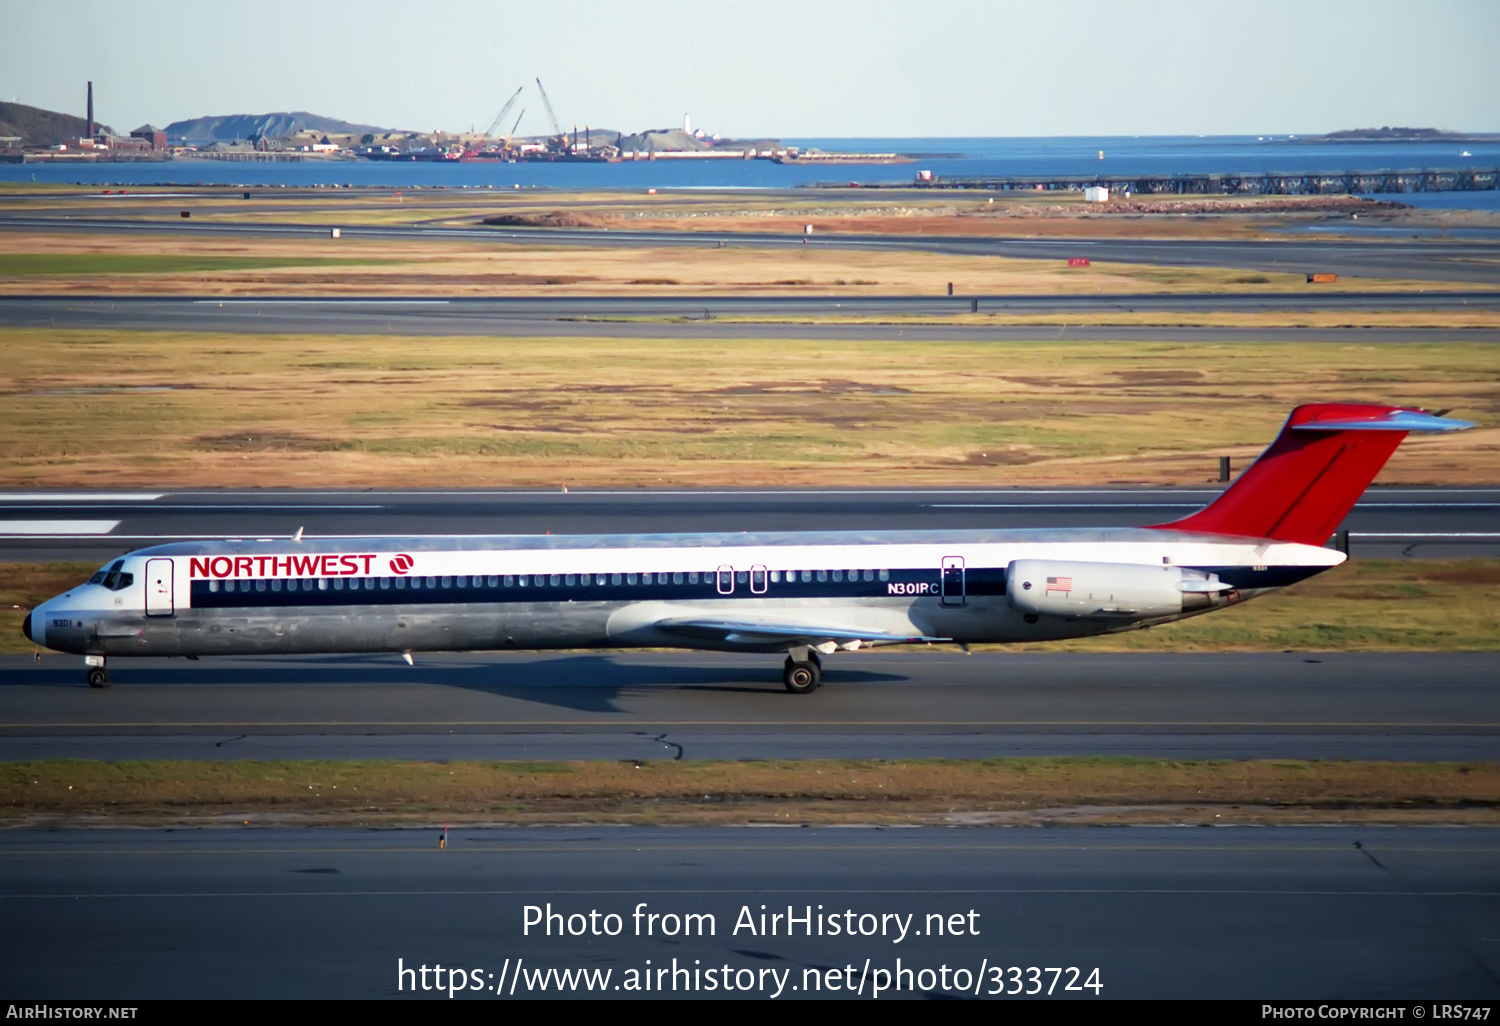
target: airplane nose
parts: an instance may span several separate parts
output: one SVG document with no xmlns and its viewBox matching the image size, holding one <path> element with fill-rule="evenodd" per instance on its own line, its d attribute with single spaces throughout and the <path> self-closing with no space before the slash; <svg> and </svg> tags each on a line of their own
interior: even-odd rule
<svg viewBox="0 0 1500 1026">
<path fill-rule="evenodd" d="M 24 618 L 21 630 L 23 634 L 28 640 L 32 640 L 31 631 L 31 625 L 32 617 L 29 612 Z"/>
</svg>

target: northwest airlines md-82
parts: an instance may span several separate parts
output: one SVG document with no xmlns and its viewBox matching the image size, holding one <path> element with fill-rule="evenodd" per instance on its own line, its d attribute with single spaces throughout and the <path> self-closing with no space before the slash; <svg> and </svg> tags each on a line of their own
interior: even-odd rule
<svg viewBox="0 0 1500 1026">
<path fill-rule="evenodd" d="M 909 643 L 1002 643 L 1074 638 L 1137 629 L 1218 610 L 1308 578 L 1347 558 L 1324 545 L 1407 433 L 1458 431 L 1473 425 L 1415 409 L 1369 404 L 1327 403 L 1296 407 L 1272 445 L 1213 503 L 1181 520 L 1145 528 L 457 537 L 223 539 L 170 544 L 139 550 L 104 567 L 85 583 L 44 603 L 26 617 L 22 631 L 38 645 L 84 656 L 90 686 L 109 686 L 106 659 L 148 656 L 394 652 L 559 648 L 648 646 L 785 654 L 783 684 L 794 693 L 813 692 L 820 684 L 823 656 L 870 646 Z"/>
</svg>

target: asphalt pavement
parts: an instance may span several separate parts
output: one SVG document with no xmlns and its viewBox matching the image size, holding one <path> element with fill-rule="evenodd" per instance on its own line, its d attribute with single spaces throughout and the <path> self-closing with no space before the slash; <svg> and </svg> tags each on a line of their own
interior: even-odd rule
<svg viewBox="0 0 1500 1026">
<path fill-rule="evenodd" d="M 568 534 L 844 530 L 1047 528 L 1144 525 L 1177 519 L 1215 499 L 1218 488 L 1176 488 L 908 490 L 896 489 L 498 490 L 309 491 L 279 490 L 154 492 L 89 490 L 0 492 L 0 559 L 103 559 L 149 545 L 199 538 L 290 536 L 302 527 L 305 536 L 375 536 L 497 534 Z M 1370 489 L 1343 523 L 1351 535 L 1351 554 L 1365 557 L 1500 556 L 1500 488 L 1384 488 Z"/>
<path fill-rule="evenodd" d="M 456 995 L 505 1000 L 560 995 L 554 969 L 572 973 L 569 997 L 723 997 L 761 998 L 854 997 L 959 997 L 1028 989 L 1062 999 L 1174 997 L 1312 1001 L 1360 998 L 1494 1001 L 1500 994 L 1499 830 L 1381 828 L 1131 829 L 692 829 L 582 828 L 456 829 L 441 850 L 436 830 L 107 830 L 0 833 L 0 989 L 11 999 L 412 997 L 447 1002 L 450 980 L 477 987 Z"/>
<path fill-rule="evenodd" d="M 350 298 L 222 297 L 0 296 L 0 327 L 326 334 L 470 335 L 487 337 L 804 338 L 817 340 L 1004 341 L 1012 340 L 1391 343 L 1500 340 L 1500 331 L 1483 328 L 1292 328 L 1099 325 L 1011 325 L 799 322 L 798 318 L 841 317 L 945 318 L 972 312 L 1019 315 L 1098 315 L 1148 313 L 1255 313 L 1272 311 L 1433 312 L 1493 311 L 1500 308 L 1500 292 L 1441 292 L 1411 293 L 1341 292 L 1314 295 L 1263 293 L 989 295 L 979 296 L 848 296 L 422 297 Z"/>
<path fill-rule="evenodd" d="M 249 236 L 293 238 L 327 237 L 335 226 L 346 239 L 446 240 L 524 245 L 650 248 L 789 247 L 877 250 L 1061 260 L 1084 256 L 1093 261 L 1179 266 L 1210 266 L 1299 273 L 1321 272 L 1352 276 L 1500 284 L 1500 244 L 1485 239 L 1347 239 L 1292 237 L 1277 239 L 1217 239 L 1053 238 L 820 233 L 808 238 L 799 233 L 530 228 L 433 225 L 344 225 L 334 211 L 324 224 L 195 220 L 164 216 L 135 218 L 102 216 L 92 210 L 71 213 L 9 212 L 0 213 L 0 230 L 167 234 L 195 237 Z"/>
<path fill-rule="evenodd" d="M 112 689 L 88 689 L 81 658 L 55 654 L 0 657 L 0 760 L 103 758 L 281 759 L 285 758 L 524 759 L 982 758 L 1039 755 L 1199 758 L 1333 758 L 1423 760 L 1500 759 L 1500 657 L 1492 653 L 1030 653 L 933 649 L 845 652 L 826 658 L 824 686 L 810 696 L 789 695 L 780 684 L 780 657 L 689 652 L 611 652 L 418 654 L 410 667 L 398 655 L 111 660 Z"/>
</svg>

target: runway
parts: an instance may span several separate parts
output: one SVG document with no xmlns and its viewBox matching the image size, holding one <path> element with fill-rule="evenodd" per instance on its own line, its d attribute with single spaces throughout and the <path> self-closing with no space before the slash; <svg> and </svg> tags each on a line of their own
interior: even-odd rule
<svg viewBox="0 0 1500 1026">
<path fill-rule="evenodd" d="M 1003 988 L 1031 985 L 1027 966 L 1050 967 L 1035 987 L 1061 998 L 1097 999 L 1093 989 L 1065 990 L 1094 978 L 1102 998 L 1369 999 L 1492 1000 L 1500 995 L 1500 895 L 1495 878 L 1500 831 L 1378 828 L 1134 829 L 746 829 L 544 828 L 454 831 L 443 851 L 433 830 L 111 830 L 0 833 L 0 989 L 13 999 L 259 998 L 448 997 L 447 989 L 421 991 L 432 976 L 398 977 L 398 968 L 461 968 L 491 1001 L 558 995 L 535 971 L 596 969 L 594 997 L 724 997 L 703 982 L 724 967 L 739 997 L 873 996 L 877 981 L 893 987 L 898 967 L 914 971 L 902 997 L 990 995 L 995 965 Z M 523 933 L 526 904 L 565 915 L 617 915 L 616 937 Z M 786 919 L 759 932 L 759 911 L 786 913 L 813 914 L 825 935 L 786 934 Z M 666 970 L 648 994 L 624 989 L 647 968 Z M 662 935 L 668 920 L 634 922 L 635 910 L 677 916 L 677 935 Z M 854 926 L 855 937 L 827 934 L 831 916 Z M 681 915 L 712 916 L 694 921 L 702 935 L 682 936 Z"/>
<path fill-rule="evenodd" d="M 1031 326 L 885 323 L 797 323 L 798 318 L 841 317 L 946 318 L 978 311 L 991 314 L 1100 316 L 1109 314 L 1304 311 L 1478 312 L 1500 310 L 1500 292 L 1441 292 L 1411 293 L 1345 292 L 1310 294 L 1297 293 L 1103 294 L 946 296 L 709 296 L 450 298 L 142 297 L 32 295 L 0 297 L 0 327 L 353 335 L 380 334 L 429 336 L 468 335 L 489 337 L 782 338 L 930 341 L 1275 341 L 1367 343 L 1500 340 L 1500 331 L 1484 328 L 1304 328 L 1042 325 Z"/>
<path fill-rule="evenodd" d="M 306 536 L 383 536 L 425 534 L 555 534 L 1138 526 L 1174 520 L 1214 500 L 1220 490 L 1163 488 L 926 490 L 876 489 L 575 490 L 237 491 L 0 491 L 0 560 L 103 559 L 144 546 L 194 538 L 289 536 L 302 527 Z M 1370 489 L 1345 521 L 1354 555 L 1365 557 L 1500 556 L 1500 488 L 1386 488 Z"/>
<path fill-rule="evenodd" d="M 170 234 L 192 236 L 326 237 L 336 225 L 344 238 L 475 241 L 526 245 L 654 248 L 783 247 L 878 250 L 1060 260 L 1084 256 L 1094 261 L 1180 266 L 1211 266 L 1300 273 L 1331 272 L 1341 275 L 1500 284 L 1500 245 L 1486 240 L 1418 239 L 1395 240 L 1288 238 L 1274 240 L 1054 238 L 819 233 L 813 236 L 771 232 L 655 231 L 566 228 L 457 227 L 434 225 L 342 225 L 335 210 L 321 224 L 184 220 L 179 217 L 101 217 L 86 211 L 82 214 L 7 214 L 0 217 L 0 230 Z"/>
<path fill-rule="evenodd" d="M 61 655 L 0 657 L 0 758 L 203 759 L 595 759 L 982 758 L 1035 755 L 1122 755 L 1177 758 L 1336 758 L 1414 760 L 1492 760 L 1500 757 L 1500 654 L 1285 653 L 1117 654 L 964 653 L 945 649 L 840 653 L 825 660 L 825 686 L 810 696 L 790 696 L 781 687 L 779 657 L 667 652 L 418 654 L 414 668 L 391 656 L 111 660 L 113 688 L 96 692 L 85 686 L 81 659 Z"/>
</svg>

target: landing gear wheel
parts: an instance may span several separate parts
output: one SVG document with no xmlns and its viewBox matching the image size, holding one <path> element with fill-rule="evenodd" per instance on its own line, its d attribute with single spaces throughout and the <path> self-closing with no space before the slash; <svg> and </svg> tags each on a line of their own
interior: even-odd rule
<svg viewBox="0 0 1500 1026">
<path fill-rule="evenodd" d="M 111 684 L 111 680 L 107 671 L 102 668 L 96 667 L 90 669 L 87 674 L 87 683 L 92 688 L 99 689 L 108 688 Z"/>
<path fill-rule="evenodd" d="M 810 661 L 795 661 L 789 657 L 785 663 L 783 681 L 787 690 L 794 694 L 806 694 L 817 690 L 820 685 L 821 671 L 817 663 Z"/>
</svg>

